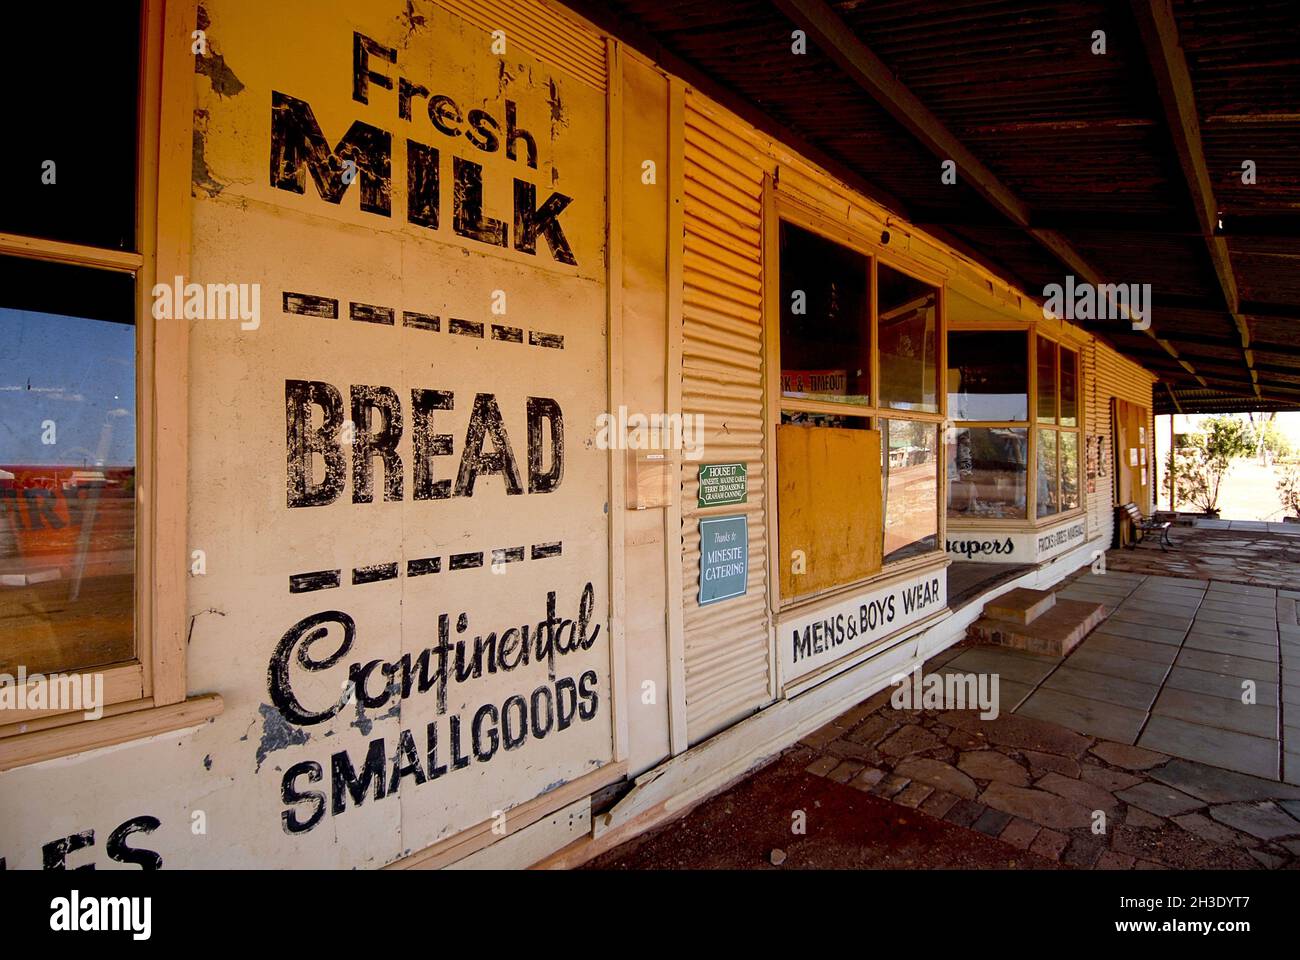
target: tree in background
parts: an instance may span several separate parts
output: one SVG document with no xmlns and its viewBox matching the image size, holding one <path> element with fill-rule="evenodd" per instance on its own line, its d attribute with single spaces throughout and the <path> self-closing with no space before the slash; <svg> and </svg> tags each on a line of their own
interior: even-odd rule
<svg viewBox="0 0 1300 960">
<path fill-rule="evenodd" d="M 1277 481 L 1276 485 L 1282 505 L 1290 516 L 1300 516 L 1300 467 L 1293 465 L 1287 467 L 1281 474 Z"/>
<path fill-rule="evenodd" d="M 1221 484 L 1234 458 L 1252 456 L 1257 448 L 1258 438 L 1255 431 L 1240 419 L 1229 416 L 1214 416 L 1203 422 L 1202 430 L 1187 436 L 1183 445 L 1171 453 L 1171 458 L 1175 458 L 1176 474 L 1175 486 L 1178 500 L 1190 504 L 1208 514 L 1216 514 Z"/>
<path fill-rule="evenodd" d="M 1258 420 L 1252 412 L 1247 414 L 1254 432 L 1255 442 L 1254 454 L 1262 465 L 1270 464 L 1275 460 L 1289 458 L 1293 452 L 1290 444 L 1276 422 L 1276 411 L 1259 414 Z"/>
</svg>

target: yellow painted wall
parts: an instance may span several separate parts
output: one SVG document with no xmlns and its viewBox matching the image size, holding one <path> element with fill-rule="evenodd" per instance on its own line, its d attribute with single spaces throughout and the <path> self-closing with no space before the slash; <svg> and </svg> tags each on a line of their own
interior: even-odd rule
<svg viewBox="0 0 1300 960">
<path fill-rule="evenodd" d="M 594 446 L 596 416 L 606 407 L 605 98 L 602 86 L 539 57 L 504 17 L 506 53 L 493 53 L 490 32 L 431 3 L 375 2 L 292 0 L 270 4 L 206 0 L 207 40 L 228 72 L 196 76 L 192 282 L 260 285 L 261 324 L 253 330 L 223 319 L 190 321 L 190 545 L 206 554 L 206 575 L 189 580 L 189 690 L 222 694 L 225 713 L 202 728 L 0 775 L 0 852 L 10 868 L 39 867 L 44 843 L 92 829 L 96 845 L 68 855 L 68 865 L 119 866 L 106 855 L 109 832 L 141 816 L 130 844 L 158 852 L 165 866 L 376 867 L 481 822 L 613 760 L 610 666 L 607 454 Z M 306 670 L 294 643 L 288 667 L 292 693 L 312 713 L 343 698 L 351 664 L 392 663 L 436 645 L 443 616 L 450 639 L 496 634 L 546 620 L 552 591 L 559 643 L 572 644 L 588 583 L 587 643 L 556 658 L 449 683 L 443 707 L 435 688 L 364 709 L 354 693 L 335 715 L 318 723 L 297 722 L 271 694 L 270 670 L 283 637 L 310 637 L 309 618 L 319 615 L 327 633 L 306 647 L 318 662 L 343 646 L 345 617 L 356 625 L 352 647 L 329 666 Z M 401 496 L 383 481 L 388 468 L 375 456 L 370 503 L 353 477 L 351 450 L 341 446 L 345 480 L 330 503 L 293 507 L 287 381 L 325 382 L 340 391 L 347 420 L 353 386 L 389 388 L 401 407 Z M 497 406 L 517 464 L 521 492 L 511 494 L 490 433 L 472 495 L 417 500 L 414 389 L 451 393 L 433 413 L 431 443 L 433 479 L 457 483 L 478 394 Z M 381 175 L 380 150 L 321 158 L 320 176 L 337 188 L 351 158 L 357 173 L 335 204 L 323 198 L 301 155 L 311 143 L 286 127 L 277 173 L 276 95 L 306 103 L 329 149 L 360 123 L 391 135 L 391 177 Z M 539 207 L 554 193 L 572 198 L 558 218 L 571 258 L 538 235 L 535 252 L 520 251 L 516 180 L 533 185 Z M 500 221 L 510 248 L 457 234 L 454 162 L 481 165 L 482 216 Z M 399 77 L 453 100 L 465 121 L 496 132 L 497 150 L 435 129 L 424 97 L 414 97 L 410 120 L 398 115 Z M 439 150 L 440 208 L 438 229 L 408 216 L 410 141 Z M 549 400 L 563 411 L 563 476 L 552 492 L 529 492 L 552 464 L 551 423 L 537 419 L 542 462 L 529 471 L 529 398 Z M 360 770 L 375 743 L 383 755 L 384 795 L 330 802 L 335 757 Z M 396 53 L 396 64 L 370 52 L 370 68 L 393 84 L 370 78 L 365 104 L 354 93 L 354 30 Z M 512 160 L 503 147 L 507 100 L 537 145 L 535 169 L 522 139 Z M 293 593 L 292 574 L 340 569 L 337 588 Z M 337 318 L 294 314 L 289 293 L 337 301 Z M 394 579 L 353 584 L 353 568 L 397 563 Z M 394 311 L 392 324 L 352 319 L 353 303 Z M 539 719 L 521 742 L 506 750 L 506 727 L 519 734 L 521 708 Z M 403 324 L 403 311 L 439 317 L 438 331 Z M 499 713 L 482 721 L 478 760 L 471 742 L 475 714 L 486 705 Z M 406 563 L 439 557 L 441 572 L 412 577 Z M 464 766 L 452 764 L 451 723 L 460 721 Z M 429 725 L 446 772 L 430 780 Z M 481 567 L 450 570 L 451 556 L 480 552 Z M 310 821 L 320 791 L 323 812 L 314 826 L 291 833 L 286 820 Z M 523 558 L 492 567 L 492 551 L 517 549 Z M 361 208 L 368 189 L 372 208 L 387 191 L 390 215 Z M 311 485 L 325 477 L 325 458 L 313 455 Z M 386 683 L 376 670 L 366 692 L 379 699 Z M 390 792 L 395 766 L 408 768 L 397 794 Z M 505 314 L 492 312 L 496 290 L 505 293 Z M 297 164 L 303 191 L 285 189 Z M 314 429 L 324 410 L 307 405 Z M 532 552 L 558 542 L 560 555 Z"/>
</svg>

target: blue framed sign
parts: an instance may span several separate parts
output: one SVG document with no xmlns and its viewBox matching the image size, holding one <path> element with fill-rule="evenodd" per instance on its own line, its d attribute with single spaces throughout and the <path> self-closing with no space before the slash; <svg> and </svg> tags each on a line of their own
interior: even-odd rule
<svg viewBox="0 0 1300 960">
<path fill-rule="evenodd" d="M 743 595 L 747 592 L 748 567 L 748 538 L 747 517 L 743 515 L 705 518 L 699 521 L 700 541 L 700 564 L 699 605 L 705 605 Z"/>
</svg>

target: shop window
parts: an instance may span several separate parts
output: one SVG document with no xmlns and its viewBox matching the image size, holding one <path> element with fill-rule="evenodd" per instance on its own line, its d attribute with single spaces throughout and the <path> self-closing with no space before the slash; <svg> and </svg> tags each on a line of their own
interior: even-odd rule
<svg viewBox="0 0 1300 960">
<path fill-rule="evenodd" d="M 1055 424 L 1057 420 L 1056 408 L 1057 398 L 1057 345 L 1052 341 L 1039 337 L 1037 341 L 1037 419 L 1040 424 Z"/>
<path fill-rule="evenodd" d="M 1054 514 L 1060 511 L 1058 478 L 1057 431 L 1039 429 L 1037 441 L 1037 483 L 1036 514 L 1039 518 Z"/>
<path fill-rule="evenodd" d="M 1037 433 L 1037 463 L 1036 516 L 1040 518 L 1080 508 L 1079 479 L 1078 354 L 1042 336 L 1036 336 L 1037 370 L 1037 405 L 1039 429 Z"/>
<path fill-rule="evenodd" d="M 948 336 L 948 412 L 952 419 L 979 422 L 1023 422 L 1027 420 L 1028 394 L 1027 334 L 1021 331 L 958 331 Z"/>
<path fill-rule="evenodd" d="M 881 406 L 897 409 L 937 413 L 938 289 L 882 264 L 878 266 L 877 333 L 879 348 Z"/>
<path fill-rule="evenodd" d="M 1077 432 L 1061 431 L 1059 437 L 1061 511 L 1073 510 L 1080 507 L 1079 482 L 1079 451 L 1080 437 Z"/>
<path fill-rule="evenodd" d="M 783 397 L 863 404 L 870 401 L 870 274 L 868 257 L 792 224 L 782 223 L 780 246 L 780 332 L 781 386 Z"/>
<path fill-rule="evenodd" d="M 21 27 L 10 24 L 0 74 L 5 80 L 5 142 L 0 154 L 0 183 L 5 184 L 5 199 L 0 205 L 0 232 L 117 250 L 136 251 L 136 180 L 140 5 L 121 1 L 94 18 L 90 25 L 94 49 L 93 80 L 88 86 L 86 61 L 77 46 L 69 43 L 70 30 L 86 29 L 60 15 L 25 17 Z"/>
<path fill-rule="evenodd" d="M 191 564 L 183 492 L 186 458 L 183 405 L 187 350 L 184 320 L 154 320 L 146 294 L 157 273 L 168 280 L 189 270 L 189 263 L 170 230 L 190 221 L 187 190 L 141 191 L 140 183 L 187 182 L 193 86 L 184 81 L 184 59 L 164 63 L 162 38 L 191 31 L 184 5 L 132 4 L 96 25 L 94 109 L 69 124 L 66 107 L 83 97 L 76 70 L 59 61 L 64 29 L 35 27 L 14 50 L 27 116 L 12 126 L 24 135 L 0 156 L 0 170 L 14 200 L 0 208 L 0 685 L 26 688 L 4 692 L 13 709 L 0 712 L 0 770 L 192 725 L 221 711 L 219 694 L 186 697 L 184 572 Z M 167 64 L 178 79 L 162 81 Z M 136 235 L 137 223 L 158 227 Z"/>
<path fill-rule="evenodd" d="M 1022 427 L 956 427 L 948 430 L 947 449 L 947 507 L 949 516 L 986 519 L 1026 519 L 1026 482 L 1028 431 Z"/>
<path fill-rule="evenodd" d="M 776 428 L 777 522 L 781 600 L 787 603 L 870 579 L 887 564 L 939 551 L 939 495 L 941 298 L 939 289 L 805 228 L 782 222 L 779 230 L 779 334 L 775 339 L 781 373 L 779 422 Z M 873 396 L 872 383 L 879 383 L 879 396 Z"/>
<path fill-rule="evenodd" d="M 917 421 L 881 419 L 883 485 L 885 504 L 884 519 L 883 561 L 887 563 L 935 550 L 938 542 L 938 425 Z"/>
<path fill-rule="evenodd" d="M 20 665 L 29 673 L 67 672 L 131 660 L 135 655 L 135 579 L 136 455 L 134 284 L 131 277 L 58 264 L 25 262 L 0 258 L 0 409 L 0 637 L 0 672 L 14 675 Z"/>
<path fill-rule="evenodd" d="M 1060 351 L 1060 426 L 1069 428 L 1078 427 L 1078 354 L 1061 346 Z"/>
</svg>

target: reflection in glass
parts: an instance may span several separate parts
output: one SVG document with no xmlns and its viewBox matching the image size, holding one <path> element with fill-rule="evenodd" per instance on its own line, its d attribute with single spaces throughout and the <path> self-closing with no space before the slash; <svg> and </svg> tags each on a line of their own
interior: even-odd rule
<svg viewBox="0 0 1300 960">
<path fill-rule="evenodd" d="M 935 288 L 882 264 L 877 269 L 878 301 L 877 330 L 880 358 L 880 382 L 881 404 L 898 409 L 937 412 L 937 354 L 938 292 Z"/>
<path fill-rule="evenodd" d="M 885 503 L 883 561 L 887 563 L 937 549 L 938 519 L 938 490 L 937 467 L 938 428 L 934 424 L 897 420 L 881 420 L 883 484 Z"/>
<path fill-rule="evenodd" d="M 951 428 L 947 434 L 947 500 L 949 515 L 969 518 L 1026 519 L 1027 430 L 1023 428 L 959 428 Z"/>
<path fill-rule="evenodd" d="M 1057 472 L 1057 432 L 1053 430 L 1040 430 L 1038 434 L 1037 469 L 1037 500 L 1036 513 L 1039 518 L 1060 512 L 1058 495 Z"/>
<path fill-rule="evenodd" d="M 1037 341 L 1037 416 L 1039 423 L 1052 424 L 1056 422 L 1056 365 L 1057 345 L 1053 342 L 1038 336 Z"/>
<path fill-rule="evenodd" d="M 870 365 L 869 262 L 866 256 L 789 223 L 781 223 L 780 275 L 781 301 L 780 338 L 782 395 L 838 402 L 867 403 L 870 396 Z"/>
<path fill-rule="evenodd" d="M 1079 489 L 1079 433 L 1062 431 L 1059 435 L 1061 478 L 1061 511 L 1076 509 L 1080 506 Z"/>
<path fill-rule="evenodd" d="M 1027 420 L 1028 400 L 1027 332 L 1019 331 L 953 331 L 948 335 L 948 413 L 953 419 L 976 421 L 1023 421 Z"/>
<path fill-rule="evenodd" d="M 832 427 L 864 430 L 870 428 L 869 420 L 865 417 L 836 415 L 782 410 L 781 415 L 781 423 L 814 427 Z"/>
<path fill-rule="evenodd" d="M 1062 347 L 1060 351 L 1060 424 L 1066 427 L 1078 427 L 1078 390 L 1077 353 Z"/>
<path fill-rule="evenodd" d="M 69 671 L 129 660 L 134 656 L 135 488 L 136 480 L 135 327 L 126 323 L 11 308 L 19 292 L 0 288 L 0 673 Z M 75 284 L 80 268 L 62 267 L 58 282 Z M 76 299 L 67 286 L 45 296 Z"/>
</svg>

